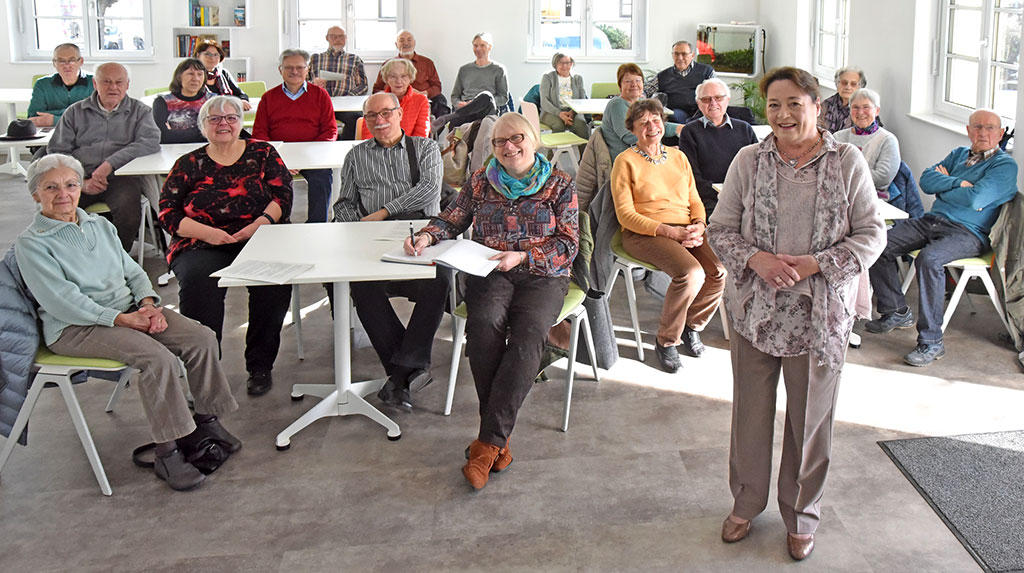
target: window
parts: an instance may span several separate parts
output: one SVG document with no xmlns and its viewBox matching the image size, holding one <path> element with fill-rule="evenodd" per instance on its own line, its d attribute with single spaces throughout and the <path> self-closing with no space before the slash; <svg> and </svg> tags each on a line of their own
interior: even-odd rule
<svg viewBox="0 0 1024 573">
<path fill-rule="evenodd" d="M 633 61 L 646 59 L 646 41 L 644 34 L 646 27 L 646 0 L 531 0 L 530 56 L 542 60 L 549 59 L 557 50 L 571 55 L 578 61 Z"/>
<path fill-rule="evenodd" d="M 370 61 L 382 61 L 395 55 L 395 39 L 399 31 L 405 27 L 406 0 L 288 0 L 288 11 L 286 21 L 290 32 L 285 45 L 297 46 L 311 53 L 325 52 L 328 47 L 326 32 L 332 26 L 342 26 L 348 35 L 346 50 L 351 51 Z"/>
<path fill-rule="evenodd" d="M 944 0 L 941 27 L 941 54 L 936 91 L 936 111 L 940 114 L 965 121 L 973 110 L 982 107 L 994 108 L 1001 116 L 1011 119 L 1015 116 L 1017 97 L 1018 67 L 1024 0 Z"/>
<path fill-rule="evenodd" d="M 830 82 L 834 80 L 835 71 L 846 65 L 847 59 L 847 46 L 849 6 L 847 0 L 817 0 L 816 4 L 813 43 L 813 54 L 812 73 L 820 79 Z"/>
<path fill-rule="evenodd" d="M 152 58 L 150 7 L 150 0 L 13 0 L 11 4 L 12 44 L 17 58 L 23 60 L 50 60 L 53 47 L 62 43 L 76 43 L 85 58 L 115 60 L 148 59 Z"/>
</svg>

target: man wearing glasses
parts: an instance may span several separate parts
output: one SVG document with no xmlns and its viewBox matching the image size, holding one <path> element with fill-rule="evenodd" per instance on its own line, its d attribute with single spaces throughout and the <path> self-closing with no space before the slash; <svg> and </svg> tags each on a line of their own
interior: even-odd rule
<svg viewBox="0 0 1024 573">
<path fill-rule="evenodd" d="M 368 98 L 363 107 L 363 116 L 374 138 L 357 145 L 347 155 L 343 166 L 341 192 L 333 210 L 337 222 L 425 219 L 438 214 L 443 169 L 438 144 L 432 139 L 405 135 L 400 126 L 403 112 L 396 96 L 391 93 L 379 93 Z M 388 376 L 388 381 L 377 395 L 385 405 L 409 413 L 412 409 L 410 395 L 432 382 L 430 371 L 432 342 L 444 312 L 449 283 L 449 273 L 439 268 L 436 278 L 396 282 L 391 290 L 400 285 L 402 294 L 417 302 L 407 326 L 403 326 L 389 301 L 389 281 L 365 281 L 351 283 L 351 296 L 366 332 Z"/>
<path fill-rule="evenodd" d="M 89 96 L 93 91 L 93 75 L 82 72 L 83 59 L 78 46 L 72 43 L 63 43 L 54 48 L 52 62 L 57 72 L 51 76 L 39 78 L 34 85 L 27 117 L 38 127 L 52 127 L 57 123 L 68 106 Z"/>
<path fill-rule="evenodd" d="M 264 93 L 258 106 L 251 137 L 258 140 L 291 142 L 308 141 L 334 141 L 337 137 L 337 126 L 330 97 L 325 89 L 306 80 L 310 57 L 307 52 L 297 49 L 286 49 L 280 55 L 278 68 L 283 80 L 281 84 Z M 305 169 L 299 171 L 307 181 L 307 222 L 326 222 L 333 177 L 330 169 Z"/>
<path fill-rule="evenodd" d="M 713 183 L 722 183 L 733 159 L 742 147 L 759 142 L 749 123 L 737 118 L 731 118 L 727 113 L 730 96 L 729 87 L 719 78 L 710 78 L 696 87 L 697 105 L 703 115 L 689 122 L 679 133 L 679 149 L 686 155 L 692 170 L 698 192 L 709 218 L 717 204 L 719 194 L 713 187 Z"/>
<path fill-rule="evenodd" d="M 671 119 L 673 123 L 685 124 L 698 110 L 695 93 L 696 87 L 706 80 L 716 76 L 712 66 L 695 61 L 696 54 L 690 42 L 683 40 L 672 45 L 672 54 L 674 65 L 658 73 L 652 82 L 645 86 L 644 90 L 646 97 L 653 97 L 655 93 L 660 92 L 666 95 L 665 107 L 673 111 Z"/>
<path fill-rule="evenodd" d="M 887 244 L 881 256 L 870 269 L 870 281 L 877 298 L 877 309 L 882 317 L 867 323 L 866 330 L 873 333 L 886 333 L 898 328 L 908 328 L 914 325 L 914 318 L 902 292 L 896 262 L 898 258 L 912 251 L 920 249 L 915 261 L 919 298 L 918 336 L 916 348 L 903 358 L 908 365 L 923 367 L 944 356 L 942 325 L 945 288 L 944 264 L 958 259 L 978 256 L 990 247 L 989 233 L 999 214 L 1000 207 L 1016 195 L 1017 163 L 998 146 L 1004 133 L 999 114 L 991 110 L 979 109 L 970 116 L 967 131 L 971 145 L 955 149 L 939 163 L 925 170 L 920 179 L 920 190 L 935 197 L 931 210 L 920 218 L 897 221 L 887 234 Z"/>
<path fill-rule="evenodd" d="M 398 51 L 397 57 L 412 61 L 416 69 L 416 76 L 411 84 L 412 88 L 427 96 L 431 106 L 431 115 L 437 117 L 452 112 L 442 91 L 442 85 L 434 63 L 431 59 L 416 52 L 416 42 L 412 33 L 407 30 L 401 30 L 397 36 L 395 44 Z M 382 73 L 379 73 L 373 87 L 373 94 L 384 90 L 387 85 Z"/>
<path fill-rule="evenodd" d="M 86 174 L 79 205 L 84 208 L 95 203 L 104 202 L 109 206 L 112 220 L 124 249 L 130 251 L 141 222 L 141 196 L 145 182 L 142 176 L 114 176 L 115 171 L 136 157 L 156 153 L 160 148 L 160 131 L 154 121 L 151 108 L 127 95 L 131 77 L 127 68 L 119 63 L 105 63 L 95 68 L 92 94 L 68 107 L 57 123 L 47 149 L 48 154 L 59 153 L 73 156 L 81 162 Z"/>
<path fill-rule="evenodd" d="M 363 62 L 359 56 L 345 51 L 347 40 L 347 33 L 343 28 L 335 26 L 328 29 L 326 37 L 329 47 L 327 51 L 312 55 L 308 72 L 308 80 L 326 90 L 330 96 L 355 96 L 367 94 L 368 85 Z M 336 117 L 344 123 L 340 139 L 349 140 L 355 139 L 355 125 L 361 114 L 357 112 L 339 112 Z M 341 75 L 341 79 L 327 79 L 322 72 Z"/>
</svg>

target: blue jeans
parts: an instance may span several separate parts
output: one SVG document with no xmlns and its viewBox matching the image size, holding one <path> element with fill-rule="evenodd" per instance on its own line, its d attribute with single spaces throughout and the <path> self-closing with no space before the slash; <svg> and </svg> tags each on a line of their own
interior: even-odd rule
<svg viewBox="0 0 1024 573">
<path fill-rule="evenodd" d="M 331 169 L 307 169 L 299 171 L 306 180 L 308 188 L 307 197 L 307 223 L 328 222 L 328 208 L 331 195 L 333 176 Z"/>
<path fill-rule="evenodd" d="M 670 108 L 672 113 L 670 118 L 672 122 L 677 123 L 681 125 L 689 121 L 692 115 L 685 110 L 680 108 Z"/>
<path fill-rule="evenodd" d="M 878 312 L 887 315 L 906 306 L 896 263 L 898 258 L 917 249 L 921 249 L 915 261 L 919 295 L 919 305 L 917 325 L 919 343 L 931 344 L 943 341 L 941 329 L 945 295 L 945 280 L 944 265 L 955 260 L 979 255 L 987 245 L 963 225 L 933 214 L 926 214 L 923 218 L 898 221 L 887 233 L 887 244 L 878 260 L 869 270 L 870 281 L 876 296 Z"/>
</svg>

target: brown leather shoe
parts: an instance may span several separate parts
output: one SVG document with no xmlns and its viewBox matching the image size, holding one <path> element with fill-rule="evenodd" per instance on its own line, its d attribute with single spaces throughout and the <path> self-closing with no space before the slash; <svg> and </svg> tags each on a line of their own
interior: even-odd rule
<svg viewBox="0 0 1024 573">
<path fill-rule="evenodd" d="M 470 446 L 470 452 L 469 459 L 462 471 L 469 484 L 476 490 L 482 489 L 486 484 L 488 480 L 490 472 L 500 451 L 499 447 L 479 440 L 474 440 Z"/>
<path fill-rule="evenodd" d="M 751 521 L 748 521 L 742 524 L 737 523 L 727 517 L 722 526 L 721 538 L 724 542 L 729 543 L 737 542 L 745 538 L 749 533 L 751 526 Z"/>
<path fill-rule="evenodd" d="M 814 534 L 805 539 L 795 537 L 791 534 L 787 533 L 787 549 L 790 556 L 795 560 L 799 561 L 805 559 L 812 553 L 814 546 Z"/>
<path fill-rule="evenodd" d="M 505 447 L 499 449 L 498 455 L 490 471 L 494 473 L 500 472 L 508 467 L 512 463 L 513 459 L 507 442 Z"/>
</svg>

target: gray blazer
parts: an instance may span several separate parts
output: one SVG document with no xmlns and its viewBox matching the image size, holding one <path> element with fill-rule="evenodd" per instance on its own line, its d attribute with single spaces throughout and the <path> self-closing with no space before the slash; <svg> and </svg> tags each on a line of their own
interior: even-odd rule
<svg viewBox="0 0 1024 573">
<path fill-rule="evenodd" d="M 570 109 L 562 105 L 559 95 L 557 71 L 552 70 L 543 76 L 540 85 L 540 112 L 552 115 L 556 115 L 562 110 Z M 572 99 L 584 99 L 588 97 L 585 91 L 582 77 L 578 74 L 571 77 L 571 85 L 573 93 Z"/>
</svg>

